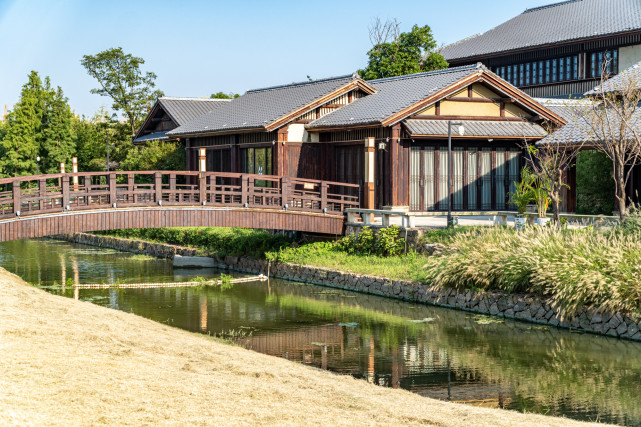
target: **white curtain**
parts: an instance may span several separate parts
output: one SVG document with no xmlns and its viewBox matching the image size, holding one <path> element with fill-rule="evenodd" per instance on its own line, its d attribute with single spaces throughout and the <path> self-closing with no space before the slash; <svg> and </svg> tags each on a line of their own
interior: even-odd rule
<svg viewBox="0 0 641 427">
<path fill-rule="evenodd" d="M 454 188 L 453 201 L 453 209 L 458 210 L 463 210 L 463 193 L 464 189 L 463 176 L 463 156 L 464 152 L 462 147 L 455 147 L 452 152 L 453 172 L 453 184 Z"/>
<path fill-rule="evenodd" d="M 492 173 L 491 148 L 483 148 L 481 151 L 481 175 L 480 179 L 482 180 L 481 199 L 481 210 L 488 210 L 492 209 Z"/>
<path fill-rule="evenodd" d="M 448 195 L 449 191 L 448 184 L 448 153 L 447 149 L 440 149 L 439 152 L 439 189 L 438 198 L 439 202 L 438 207 L 439 210 L 448 210 Z"/>
<path fill-rule="evenodd" d="M 468 148 L 467 173 L 467 184 L 468 210 L 474 210 L 478 209 L 477 204 L 477 196 L 478 162 L 478 150 L 475 148 Z"/>
<path fill-rule="evenodd" d="M 434 147 L 428 147 L 424 152 L 424 204 L 423 209 L 432 211 L 435 210 L 435 151 Z"/>
<path fill-rule="evenodd" d="M 420 170 L 420 160 L 421 152 L 420 147 L 413 146 L 411 147 L 410 164 L 410 210 L 417 211 L 423 209 L 420 205 L 420 183 L 421 179 Z"/>
<path fill-rule="evenodd" d="M 496 198 L 496 209 L 503 210 L 505 209 L 507 193 L 506 184 L 505 182 L 506 178 L 506 150 L 503 148 L 496 148 L 495 158 L 496 160 L 495 172 Z"/>
</svg>

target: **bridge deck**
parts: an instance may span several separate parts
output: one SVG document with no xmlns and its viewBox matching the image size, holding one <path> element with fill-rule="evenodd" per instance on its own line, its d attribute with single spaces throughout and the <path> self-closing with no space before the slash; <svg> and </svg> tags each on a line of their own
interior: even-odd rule
<svg viewBox="0 0 641 427">
<path fill-rule="evenodd" d="M 280 229 L 336 234 L 342 234 L 344 221 L 343 210 L 359 206 L 359 185 L 273 176 L 209 172 L 144 171 L 129 172 L 58 174 L 0 179 L 0 194 L 0 241 L 76 232 L 115 229 L 190 226 L 211 226 Z"/>
</svg>

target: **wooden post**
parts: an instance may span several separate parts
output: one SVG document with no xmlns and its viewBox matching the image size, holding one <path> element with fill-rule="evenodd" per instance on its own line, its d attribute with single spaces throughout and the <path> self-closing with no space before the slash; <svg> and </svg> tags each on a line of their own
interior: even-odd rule
<svg viewBox="0 0 641 427">
<path fill-rule="evenodd" d="M 365 173 L 364 182 L 364 200 L 363 207 L 366 209 L 375 209 L 375 189 L 374 185 L 375 171 L 375 139 L 371 137 L 365 140 L 365 150 L 364 175 Z M 371 224 L 373 218 L 370 218 L 373 214 L 364 214 L 364 221 L 366 215 L 369 217 L 368 219 Z"/>
<path fill-rule="evenodd" d="M 13 206 L 14 214 L 19 214 L 21 210 L 21 194 L 20 181 L 16 180 L 12 183 L 13 197 Z"/>
<path fill-rule="evenodd" d="M 116 192 L 117 188 L 116 173 L 110 173 L 109 176 L 109 197 L 110 203 L 114 208 L 117 202 L 117 197 Z"/>
<path fill-rule="evenodd" d="M 62 178 L 62 206 L 63 210 L 66 210 L 69 205 L 70 201 L 70 195 L 69 176 L 65 175 Z"/>
<path fill-rule="evenodd" d="M 39 189 L 39 195 L 40 199 L 38 204 L 39 206 L 39 210 L 44 210 L 45 208 L 45 202 L 46 190 L 47 186 L 46 179 L 41 179 L 38 181 Z"/>
<path fill-rule="evenodd" d="M 274 169 L 273 174 L 277 176 L 282 176 L 287 175 L 286 151 L 287 133 L 287 128 L 286 126 L 279 129 L 277 135 L 278 135 L 276 143 L 274 147 L 273 158 L 274 156 L 273 165 Z"/>
<path fill-rule="evenodd" d="M 289 194 L 289 181 L 287 177 L 282 177 L 281 180 L 281 204 L 284 210 L 288 208 Z"/>
<path fill-rule="evenodd" d="M 401 182 L 402 178 L 399 172 L 399 166 L 400 158 L 399 160 L 400 143 L 401 125 L 397 124 L 392 127 L 392 137 L 390 140 L 390 145 L 389 149 L 390 155 L 390 163 L 388 180 L 388 184 L 390 188 L 391 198 L 388 202 L 393 208 L 397 208 L 400 204 L 399 191 L 403 183 Z"/>
<path fill-rule="evenodd" d="M 128 193 L 127 198 L 130 204 L 131 203 L 135 203 L 136 201 L 136 197 L 134 193 L 135 185 L 135 178 L 133 173 L 128 173 L 127 176 L 127 189 Z"/>
<path fill-rule="evenodd" d="M 248 203 L 248 178 L 245 174 L 241 174 L 241 203 L 243 207 Z"/>
<path fill-rule="evenodd" d="M 169 175 L 169 180 L 170 200 L 173 202 L 180 202 L 179 197 L 177 193 L 175 192 L 176 190 L 176 175 L 177 174 L 173 173 Z"/>
<path fill-rule="evenodd" d="M 199 178 L 199 202 L 204 206 L 206 203 L 206 195 L 207 181 L 207 177 L 205 173 L 200 173 Z"/>
<path fill-rule="evenodd" d="M 204 148 L 200 148 L 199 151 L 199 172 L 206 172 L 206 149 Z"/>
<path fill-rule="evenodd" d="M 154 177 L 154 182 L 155 200 L 159 205 L 162 200 L 162 176 L 161 172 L 155 172 Z"/>
<path fill-rule="evenodd" d="M 320 208 L 323 212 L 328 206 L 327 198 L 328 190 L 328 183 L 324 181 L 322 181 L 320 185 L 320 189 L 321 203 Z"/>
<path fill-rule="evenodd" d="M 77 157 L 73 157 L 72 160 L 72 173 L 77 174 L 78 172 L 78 168 Z M 79 182 L 78 180 L 78 176 L 74 176 L 73 179 L 74 190 L 77 191 Z"/>
<path fill-rule="evenodd" d="M 60 172 L 61 174 L 65 174 L 65 165 L 62 161 L 60 164 Z M 58 185 L 61 189 L 62 187 L 62 178 L 59 178 L 58 181 Z M 63 203 L 63 210 L 65 205 Z"/>
</svg>

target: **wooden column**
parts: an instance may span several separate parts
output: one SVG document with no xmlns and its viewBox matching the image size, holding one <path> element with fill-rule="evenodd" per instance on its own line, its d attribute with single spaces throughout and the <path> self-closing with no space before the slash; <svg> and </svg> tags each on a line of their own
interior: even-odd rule
<svg viewBox="0 0 641 427">
<path fill-rule="evenodd" d="M 273 158 L 273 174 L 277 176 L 282 176 L 287 175 L 286 151 L 287 133 L 287 127 L 283 127 L 278 130 L 277 136 L 278 135 L 276 143 L 274 147 Z"/>
<path fill-rule="evenodd" d="M 77 157 L 73 157 L 72 160 L 72 173 L 77 174 L 78 172 L 78 166 Z M 77 191 L 79 182 L 78 180 L 78 176 L 74 176 L 73 179 L 74 190 Z"/>
<path fill-rule="evenodd" d="M 63 210 L 66 210 L 69 205 L 70 201 L 70 196 L 69 191 L 70 187 L 69 184 L 69 176 L 65 175 L 62 178 L 61 190 L 62 194 L 62 205 Z"/>
<path fill-rule="evenodd" d="M 363 205 L 365 209 L 375 209 L 375 166 L 375 139 L 371 137 L 365 140 L 364 176 L 364 187 L 363 191 L 364 195 L 364 201 Z"/>
<path fill-rule="evenodd" d="M 112 206 L 112 207 L 116 207 L 116 190 L 117 188 L 116 173 L 110 173 L 109 176 L 109 188 L 110 202 Z"/>
<path fill-rule="evenodd" d="M 206 148 L 199 148 L 199 173 L 198 177 L 199 193 L 200 201 L 203 205 L 205 202 L 205 189 L 206 185 L 205 181 L 206 163 Z"/>
<path fill-rule="evenodd" d="M 12 187 L 13 203 L 14 212 L 17 216 L 20 213 L 21 209 L 21 194 L 20 181 L 16 180 L 12 183 Z"/>
<path fill-rule="evenodd" d="M 401 126 L 400 123 L 392 126 L 392 135 L 390 141 L 389 153 L 390 163 L 389 169 L 388 184 L 391 189 L 391 198 L 389 202 L 391 206 L 396 207 L 400 205 L 400 192 L 402 192 L 403 184 L 400 174 L 400 170 L 399 166 L 400 160 L 400 142 Z"/>
<path fill-rule="evenodd" d="M 44 198 L 46 195 L 46 190 L 47 184 L 46 179 L 41 179 L 38 181 L 39 189 L 39 195 L 40 199 L 39 204 L 39 210 L 41 210 L 45 209 L 45 202 Z"/>
<path fill-rule="evenodd" d="M 154 177 L 154 179 L 155 201 L 159 204 L 161 203 L 162 199 L 162 176 L 161 172 L 155 172 Z"/>
<path fill-rule="evenodd" d="M 186 164 L 186 168 L 187 172 L 192 170 L 191 153 L 191 142 L 190 138 L 186 138 L 185 143 Z"/>
</svg>

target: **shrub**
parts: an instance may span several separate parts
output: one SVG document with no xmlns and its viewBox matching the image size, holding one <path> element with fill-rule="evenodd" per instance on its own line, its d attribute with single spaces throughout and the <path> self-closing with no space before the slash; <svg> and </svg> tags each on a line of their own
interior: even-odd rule
<svg viewBox="0 0 641 427">
<path fill-rule="evenodd" d="M 473 233 L 463 233 L 452 238 L 449 251 L 440 256 L 431 257 L 426 263 L 427 279 L 435 284 L 460 289 L 476 288 L 512 292 L 525 292 L 549 296 L 553 302 L 564 308 L 567 314 L 573 314 L 580 306 L 589 306 L 602 311 L 640 312 L 641 306 L 641 242 L 638 234 L 626 234 L 619 231 L 608 234 L 599 233 L 591 229 L 581 230 L 560 230 L 550 227 L 533 227 L 519 233 L 510 232 L 502 228 L 490 228 Z"/>
<path fill-rule="evenodd" d="M 360 233 L 347 236 L 338 240 L 334 246 L 335 250 L 344 252 L 348 254 L 363 255 L 392 256 L 403 254 L 405 247 L 405 241 L 400 236 L 401 229 L 397 226 L 392 226 L 379 229 L 378 234 L 368 227 L 363 227 Z"/>
</svg>

